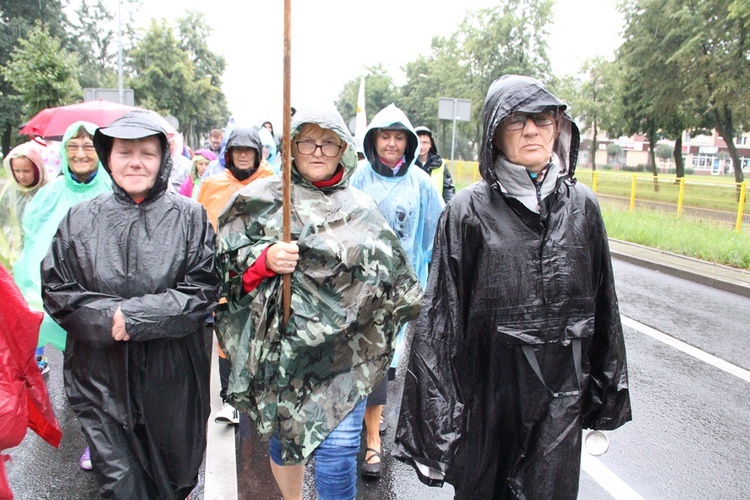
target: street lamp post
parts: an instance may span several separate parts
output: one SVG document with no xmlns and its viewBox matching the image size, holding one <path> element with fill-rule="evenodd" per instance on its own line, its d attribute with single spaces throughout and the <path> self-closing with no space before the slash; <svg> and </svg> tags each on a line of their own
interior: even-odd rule
<svg viewBox="0 0 750 500">
<path fill-rule="evenodd" d="M 118 0 L 118 46 L 119 44 L 118 53 L 118 89 L 119 103 L 124 105 L 125 101 L 124 95 L 123 76 L 123 52 L 122 37 L 121 14 L 121 0 Z"/>
</svg>

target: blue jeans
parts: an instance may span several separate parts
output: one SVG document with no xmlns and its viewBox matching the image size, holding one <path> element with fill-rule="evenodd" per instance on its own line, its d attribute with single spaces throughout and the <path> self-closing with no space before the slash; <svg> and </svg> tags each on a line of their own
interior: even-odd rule
<svg viewBox="0 0 750 500">
<path fill-rule="evenodd" d="M 366 397 L 353 408 L 351 412 L 346 416 L 318 447 L 313 453 L 315 460 L 315 481 L 318 500 L 347 500 L 354 499 L 356 494 L 357 470 L 357 455 L 360 447 L 361 433 L 366 403 Z M 277 434 L 273 434 L 269 442 L 269 451 L 271 459 L 278 465 L 284 465 L 281 456 L 281 444 Z"/>
</svg>

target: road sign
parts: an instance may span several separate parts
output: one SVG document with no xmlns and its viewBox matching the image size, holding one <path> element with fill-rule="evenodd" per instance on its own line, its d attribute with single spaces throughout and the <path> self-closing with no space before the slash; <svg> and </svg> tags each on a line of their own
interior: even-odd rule
<svg viewBox="0 0 750 500">
<path fill-rule="evenodd" d="M 455 146 L 456 126 L 456 121 L 469 121 L 471 113 L 471 100 L 452 98 L 439 98 L 438 119 L 453 120 L 453 129 L 451 151 L 451 163 L 453 163 Z"/>
<path fill-rule="evenodd" d="M 466 99 L 446 98 L 439 98 L 438 114 L 438 118 L 448 120 L 469 121 L 471 113 L 471 101 Z"/>
</svg>

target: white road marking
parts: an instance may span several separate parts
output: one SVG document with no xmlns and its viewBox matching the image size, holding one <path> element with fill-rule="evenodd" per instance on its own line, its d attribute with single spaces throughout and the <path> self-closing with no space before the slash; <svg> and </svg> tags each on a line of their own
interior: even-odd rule
<svg viewBox="0 0 750 500">
<path fill-rule="evenodd" d="M 699 360 L 724 371 L 750 383 L 750 371 L 746 370 L 679 340 L 673 337 L 625 316 L 621 316 L 622 324 L 639 332 L 649 336 Z M 613 497 L 617 500 L 626 500 L 643 499 L 640 495 L 603 464 L 600 460 L 590 455 L 583 449 L 581 456 L 581 470 L 585 472 Z"/>
<path fill-rule="evenodd" d="M 598 459 L 592 456 L 583 449 L 581 455 L 581 470 L 585 472 L 591 477 L 616 500 L 642 500 L 642 497 L 615 474 Z"/>
<path fill-rule="evenodd" d="M 750 382 L 750 372 L 735 365 L 703 351 L 664 333 L 625 316 L 621 316 L 622 324 L 638 331 L 677 349 L 695 358 L 711 365 L 735 376 L 747 382 Z"/>
<path fill-rule="evenodd" d="M 212 348 L 211 387 L 211 412 L 208 423 L 207 436 L 207 445 L 204 488 L 204 498 L 214 500 L 236 500 L 238 496 L 238 485 L 236 471 L 235 426 L 214 423 L 215 414 L 222 408 L 222 402 L 220 396 L 221 387 L 219 378 L 217 345 L 217 341 L 214 336 Z"/>
</svg>

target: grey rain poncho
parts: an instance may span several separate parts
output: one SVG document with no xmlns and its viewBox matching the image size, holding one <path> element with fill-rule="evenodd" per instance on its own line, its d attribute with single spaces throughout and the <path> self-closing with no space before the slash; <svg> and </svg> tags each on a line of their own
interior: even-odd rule
<svg viewBox="0 0 750 500">
<path fill-rule="evenodd" d="M 631 419 L 625 351 L 606 234 L 595 195 L 573 177 L 579 144 L 578 128 L 563 112 L 566 107 L 534 79 L 512 75 L 494 81 L 484 106 L 484 135 L 480 167 L 484 180 L 459 191 L 440 217 L 429 278 L 411 349 L 396 439 L 394 456 L 416 467 L 422 481 L 434 485 L 453 483 L 457 498 L 576 498 L 579 483 L 582 428 L 613 430 Z M 535 212 L 500 187 L 509 178 L 507 171 L 496 167 L 499 153 L 492 140 L 500 121 L 513 111 L 541 112 L 552 107 L 562 116 L 555 162 L 557 175 L 544 178 L 552 187 Z M 526 189 L 535 189 L 526 171 Z"/>
</svg>

